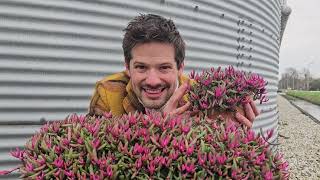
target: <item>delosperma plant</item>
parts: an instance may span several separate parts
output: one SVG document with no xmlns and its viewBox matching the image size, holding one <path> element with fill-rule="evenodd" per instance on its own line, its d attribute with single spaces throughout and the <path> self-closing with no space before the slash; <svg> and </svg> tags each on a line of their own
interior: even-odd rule
<svg viewBox="0 0 320 180">
<path fill-rule="evenodd" d="M 22 150 L 16 149 L 10 153 L 21 161 L 21 165 L 14 169 L 7 171 L 0 171 L 0 175 L 9 173 L 18 169 L 21 174 L 21 178 L 32 179 L 91 179 L 95 180 L 102 179 L 264 179 L 268 180 L 275 179 L 289 179 L 288 164 L 279 153 L 274 154 L 270 149 L 268 141 L 272 136 L 272 131 L 268 131 L 266 137 L 261 134 L 256 135 L 253 131 L 221 116 L 211 119 L 207 114 L 210 110 L 225 111 L 233 110 L 247 100 L 249 96 L 255 100 L 259 99 L 261 103 L 267 101 L 265 87 L 266 83 L 263 78 L 255 74 L 250 74 L 228 67 L 223 71 L 219 68 L 205 71 L 201 74 L 191 73 L 190 77 L 196 82 L 190 88 L 188 94 L 193 110 L 203 112 L 204 116 L 190 117 L 188 113 L 177 116 L 169 116 L 153 111 L 148 111 L 144 114 L 138 112 L 114 118 L 111 113 L 106 112 L 101 116 L 78 116 L 74 114 L 61 121 L 46 123 L 26 144 Z"/>
<path fill-rule="evenodd" d="M 288 165 L 279 154 L 273 154 L 266 142 L 272 135 L 271 130 L 266 137 L 255 136 L 254 132 L 242 127 L 238 127 L 231 121 L 226 121 L 222 119 L 196 118 L 185 116 L 164 117 L 156 112 L 149 112 L 145 114 L 131 114 L 120 117 L 113 117 L 106 112 L 102 117 L 88 117 L 73 115 L 63 121 L 47 124 L 41 128 L 40 132 L 34 135 L 27 143 L 24 150 L 15 150 L 11 154 L 22 161 L 22 165 L 18 167 L 23 178 L 38 179 L 156 179 L 236 179 L 288 179 Z"/>
<path fill-rule="evenodd" d="M 248 97 L 252 97 L 253 100 L 258 100 L 262 103 L 268 101 L 266 94 L 266 88 L 267 82 L 260 76 L 258 74 L 250 73 L 244 71 L 236 70 L 231 66 L 224 69 L 223 71 L 221 67 L 216 68 L 212 68 L 209 70 L 205 70 L 201 73 L 196 73 L 193 70 L 190 74 L 190 78 L 195 81 L 194 85 L 190 87 L 190 90 L 188 94 L 189 100 L 192 104 L 193 110 L 196 111 L 201 111 L 203 112 L 207 110 L 213 109 L 217 111 L 231 111 L 242 104 L 248 101 Z"/>
</svg>

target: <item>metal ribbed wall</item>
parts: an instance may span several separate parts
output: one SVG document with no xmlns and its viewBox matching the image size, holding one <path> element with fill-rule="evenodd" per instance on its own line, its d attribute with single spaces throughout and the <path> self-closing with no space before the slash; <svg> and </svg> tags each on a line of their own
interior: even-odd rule
<svg viewBox="0 0 320 180">
<path fill-rule="evenodd" d="M 128 1 L 124 0 L 56 0 L 52 1 L 34 0 L 0 0 L 0 7 L 0 118 L 0 169 L 6 169 L 15 166 L 17 162 L 7 154 L 15 146 L 22 146 L 28 138 L 40 127 L 41 119 L 50 120 L 62 119 L 72 112 L 85 113 L 96 81 L 109 74 L 123 70 L 123 58 L 121 44 L 123 34 L 122 30 L 131 18 L 141 13 L 154 13 L 169 17 L 175 21 L 187 44 L 186 69 L 187 73 L 192 69 L 201 69 L 219 65 L 223 66 L 232 65 L 239 68 L 259 73 L 266 78 L 269 83 L 268 88 L 270 101 L 265 105 L 259 107 L 264 113 L 256 120 L 254 130 L 276 128 L 278 119 L 276 97 L 278 70 L 278 59 L 280 35 L 281 3 L 277 0 L 264 1 L 244 0 L 151 0 Z M 10 177 L 0 177 L 6 179 Z"/>
</svg>

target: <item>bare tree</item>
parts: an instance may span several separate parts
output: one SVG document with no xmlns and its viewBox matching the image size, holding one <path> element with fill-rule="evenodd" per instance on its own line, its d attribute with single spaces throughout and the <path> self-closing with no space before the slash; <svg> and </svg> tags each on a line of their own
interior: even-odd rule
<svg viewBox="0 0 320 180">
<path fill-rule="evenodd" d="M 296 71 L 298 70 L 292 67 L 289 68 L 287 68 L 286 71 L 288 74 L 292 82 L 291 84 L 291 88 L 294 89 L 298 89 L 295 87 L 297 87 L 296 83 L 298 79 L 299 75 L 298 71 Z"/>
</svg>

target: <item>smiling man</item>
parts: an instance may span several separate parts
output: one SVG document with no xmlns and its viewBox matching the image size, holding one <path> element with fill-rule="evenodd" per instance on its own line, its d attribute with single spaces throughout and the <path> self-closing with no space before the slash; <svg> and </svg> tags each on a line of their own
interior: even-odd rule
<svg viewBox="0 0 320 180">
<path fill-rule="evenodd" d="M 102 113 L 111 111 L 113 115 L 120 115 L 136 111 L 145 112 L 145 109 L 155 109 L 168 114 L 180 114 L 188 110 L 190 106 L 185 95 L 188 87 L 189 79 L 183 75 L 185 52 L 185 44 L 173 21 L 157 15 L 151 14 L 143 15 L 134 18 L 125 29 L 125 33 L 123 41 L 123 48 L 125 63 L 125 71 L 106 77 L 96 83 L 95 91 L 90 103 L 89 114 L 101 115 Z M 236 115 L 238 120 L 251 127 L 254 119 L 258 112 L 253 102 L 245 104 L 246 118 L 239 114 Z"/>
</svg>

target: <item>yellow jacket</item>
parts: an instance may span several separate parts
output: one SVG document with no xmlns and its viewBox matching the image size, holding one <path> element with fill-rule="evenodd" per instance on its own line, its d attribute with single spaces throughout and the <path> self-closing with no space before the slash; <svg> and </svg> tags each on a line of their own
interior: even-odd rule
<svg viewBox="0 0 320 180">
<path fill-rule="evenodd" d="M 89 110 L 89 115 L 102 115 L 103 112 L 111 112 L 113 115 L 118 116 L 129 113 L 129 112 L 133 112 L 137 111 L 144 112 L 144 108 L 134 93 L 131 86 L 130 79 L 126 74 L 124 70 L 123 72 L 118 73 L 108 76 L 97 82 L 95 88 L 94 93 L 91 99 Z M 188 77 L 184 76 L 179 77 L 179 86 L 184 83 L 188 81 Z M 187 101 L 186 95 L 182 98 Z"/>
</svg>

